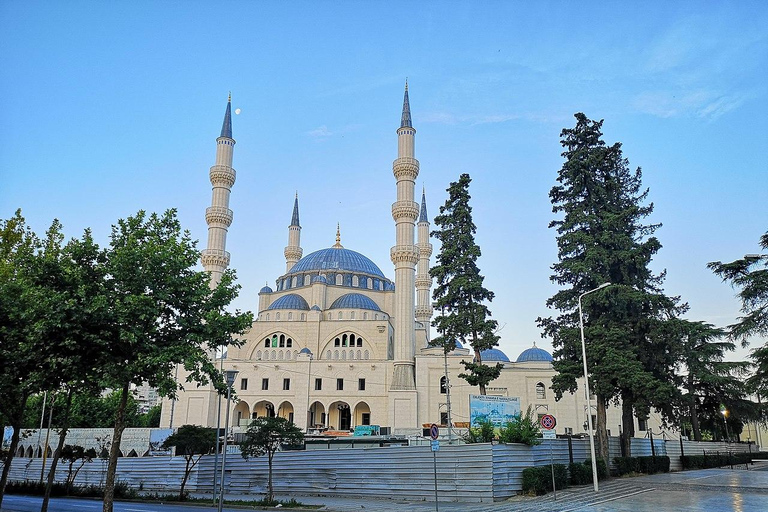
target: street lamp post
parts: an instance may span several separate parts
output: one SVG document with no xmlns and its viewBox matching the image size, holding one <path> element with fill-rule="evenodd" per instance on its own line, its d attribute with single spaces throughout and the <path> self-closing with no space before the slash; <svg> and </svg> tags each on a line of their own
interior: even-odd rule
<svg viewBox="0 0 768 512">
<path fill-rule="evenodd" d="M 591 404 L 589 384 L 585 343 L 584 328 L 582 308 L 582 298 L 587 295 L 609 286 L 612 283 L 603 283 L 598 287 L 583 293 L 579 296 L 578 301 L 580 328 L 582 353 L 586 395 L 587 401 L 587 411 L 588 431 L 590 442 L 590 449 L 592 465 L 594 491 L 598 493 L 598 481 L 593 429 L 592 421 L 590 412 L 591 410 Z"/>
<path fill-rule="evenodd" d="M 722 414 L 726 432 L 726 442 L 730 442 L 730 436 L 726 418 L 728 413 L 727 409 L 723 408 L 722 410 L 721 408 L 721 414 Z"/>
<path fill-rule="evenodd" d="M 223 445 L 223 449 L 221 467 L 221 476 L 219 490 L 218 512 L 222 512 L 224 492 L 224 483 L 225 467 L 227 451 L 227 446 L 229 423 L 230 403 L 231 393 L 235 378 L 239 372 L 236 370 L 226 370 L 227 396 L 227 403 L 225 421 L 225 433 Z"/>
<path fill-rule="evenodd" d="M 219 441 L 221 413 L 221 394 L 217 392 L 217 413 L 216 436 L 215 454 L 213 474 L 213 503 L 216 504 L 217 490 L 218 465 L 219 449 Z M 224 354 L 224 346 L 221 347 L 220 366 L 220 372 L 223 372 Z"/>
</svg>

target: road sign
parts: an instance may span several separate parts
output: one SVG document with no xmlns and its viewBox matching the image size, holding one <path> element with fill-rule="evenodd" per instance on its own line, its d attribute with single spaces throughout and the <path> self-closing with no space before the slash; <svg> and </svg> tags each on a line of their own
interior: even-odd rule
<svg viewBox="0 0 768 512">
<path fill-rule="evenodd" d="M 550 414 L 546 414 L 541 417 L 540 422 L 543 429 L 549 430 L 554 429 L 556 425 L 556 420 L 554 416 Z"/>
<path fill-rule="evenodd" d="M 543 434 L 543 439 L 556 439 L 556 431 L 554 430 L 545 430 L 541 433 Z"/>
<path fill-rule="evenodd" d="M 434 453 L 435 452 L 439 450 L 439 442 L 438 440 L 435 440 L 431 441 L 431 449 Z"/>
<path fill-rule="evenodd" d="M 439 436 L 439 427 L 438 425 L 433 423 L 430 427 L 430 436 L 432 440 L 437 440 Z"/>
</svg>

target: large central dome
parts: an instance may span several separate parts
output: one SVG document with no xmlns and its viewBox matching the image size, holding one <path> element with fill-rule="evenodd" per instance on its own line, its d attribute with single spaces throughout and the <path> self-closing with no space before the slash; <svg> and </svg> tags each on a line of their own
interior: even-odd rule
<svg viewBox="0 0 768 512">
<path fill-rule="evenodd" d="M 316 251 L 300 259 L 288 272 L 288 274 L 312 272 L 313 271 L 341 271 L 363 273 L 384 278 L 386 279 L 381 270 L 367 257 L 357 252 L 348 249 L 336 247 L 329 248 Z"/>
</svg>

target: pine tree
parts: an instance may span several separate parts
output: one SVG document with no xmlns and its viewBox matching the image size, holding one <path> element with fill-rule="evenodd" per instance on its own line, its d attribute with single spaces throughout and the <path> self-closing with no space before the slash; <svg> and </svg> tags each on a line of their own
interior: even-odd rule
<svg viewBox="0 0 768 512">
<path fill-rule="evenodd" d="M 436 280 L 436 287 L 432 295 L 439 313 L 433 322 L 440 335 L 429 342 L 434 346 L 441 346 L 447 353 L 456 348 L 456 342 L 470 345 L 474 352 L 474 360 L 470 362 L 462 361 L 466 372 L 459 375 L 473 386 L 479 386 L 481 394 L 486 394 L 486 386 L 500 375 L 502 364 L 491 366 L 482 363 L 482 351 L 498 346 L 497 321 L 490 319 L 491 313 L 487 305 L 495 297 L 492 292 L 483 287 L 484 279 L 476 263 L 482 252 L 474 239 L 476 228 L 472 220 L 469 190 L 470 178 L 469 174 L 462 174 L 457 182 L 452 182 L 447 190 L 450 195 L 444 206 L 440 206 L 440 213 L 435 219 L 435 225 L 441 228 L 430 233 L 442 243 L 437 259 L 437 265 L 430 270 L 430 276 Z"/>
<path fill-rule="evenodd" d="M 561 311 L 559 316 L 537 319 L 544 335 L 551 338 L 555 349 L 553 366 L 557 371 L 552 387 L 559 399 L 565 392 L 576 392 L 578 380 L 583 374 L 579 328 L 578 297 L 606 282 L 614 285 L 583 298 L 584 321 L 591 389 L 597 397 L 597 421 L 598 451 L 605 460 L 608 454 L 606 408 L 609 400 L 621 398 L 624 447 L 628 456 L 631 448 L 629 441 L 634 433 L 634 415 L 645 413 L 651 406 L 668 410 L 678 393 L 674 383 L 674 358 L 669 346 L 675 339 L 665 334 L 664 322 L 684 309 L 675 298 L 666 297 L 661 290 L 664 274 L 655 275 L 648 266 L 661 245 L 652 235 L 660 225 L 642 223 L 653 212 L 653 204 L 645 204 L 649 190 L 642 189 L 640 168 L 632 172 L 618 142 L 608 147 L 602 139 L 602 121 L 592 121 L 579 112 L 575 128 L 562 130 L 561 137 L 565 161 L 558 174 L 558 184 L 549 191 L 554 213 L 563 215 L 561 219 L 552 221 L 549 227 L 556 229 L 559 261 L 553 265 L 551 280 L 563 288 L 547 301 L 547 306 Z"/>
</svg>

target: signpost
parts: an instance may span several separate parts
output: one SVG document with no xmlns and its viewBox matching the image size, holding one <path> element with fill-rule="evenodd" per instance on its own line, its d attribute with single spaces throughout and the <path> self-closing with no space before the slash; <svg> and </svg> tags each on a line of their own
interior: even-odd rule
<svg viewBox="0 0 768 512">
<path fill-rule="evenodd" d="M 439 512 L 438 503 L 438 485 L 437 480 L 436 457 L 436 453 L 439 449 L 439 426 L 433 423 L 430 427 L 431 448 L 433 455 L 434 482 L 435 488 L 435 511 Z"/>
<path fill-rule="evenodd" d="M 554 416 L 550 414 L 546 414 L 541 417 L 540 422 L 541 427 L 544 429 L 543 438 L 552 440 L 556 438 L 556 432 L 555 428 L 556 424 L 556 420 Z M 554 472 L 553 451 L 553 447 L 554 443 L 550 443 L 550 453 L 551 469 L 553 488 L 554 498 L 555 502 L 557 498 L 556 489 L 556 485 Z"/>
</svg>

